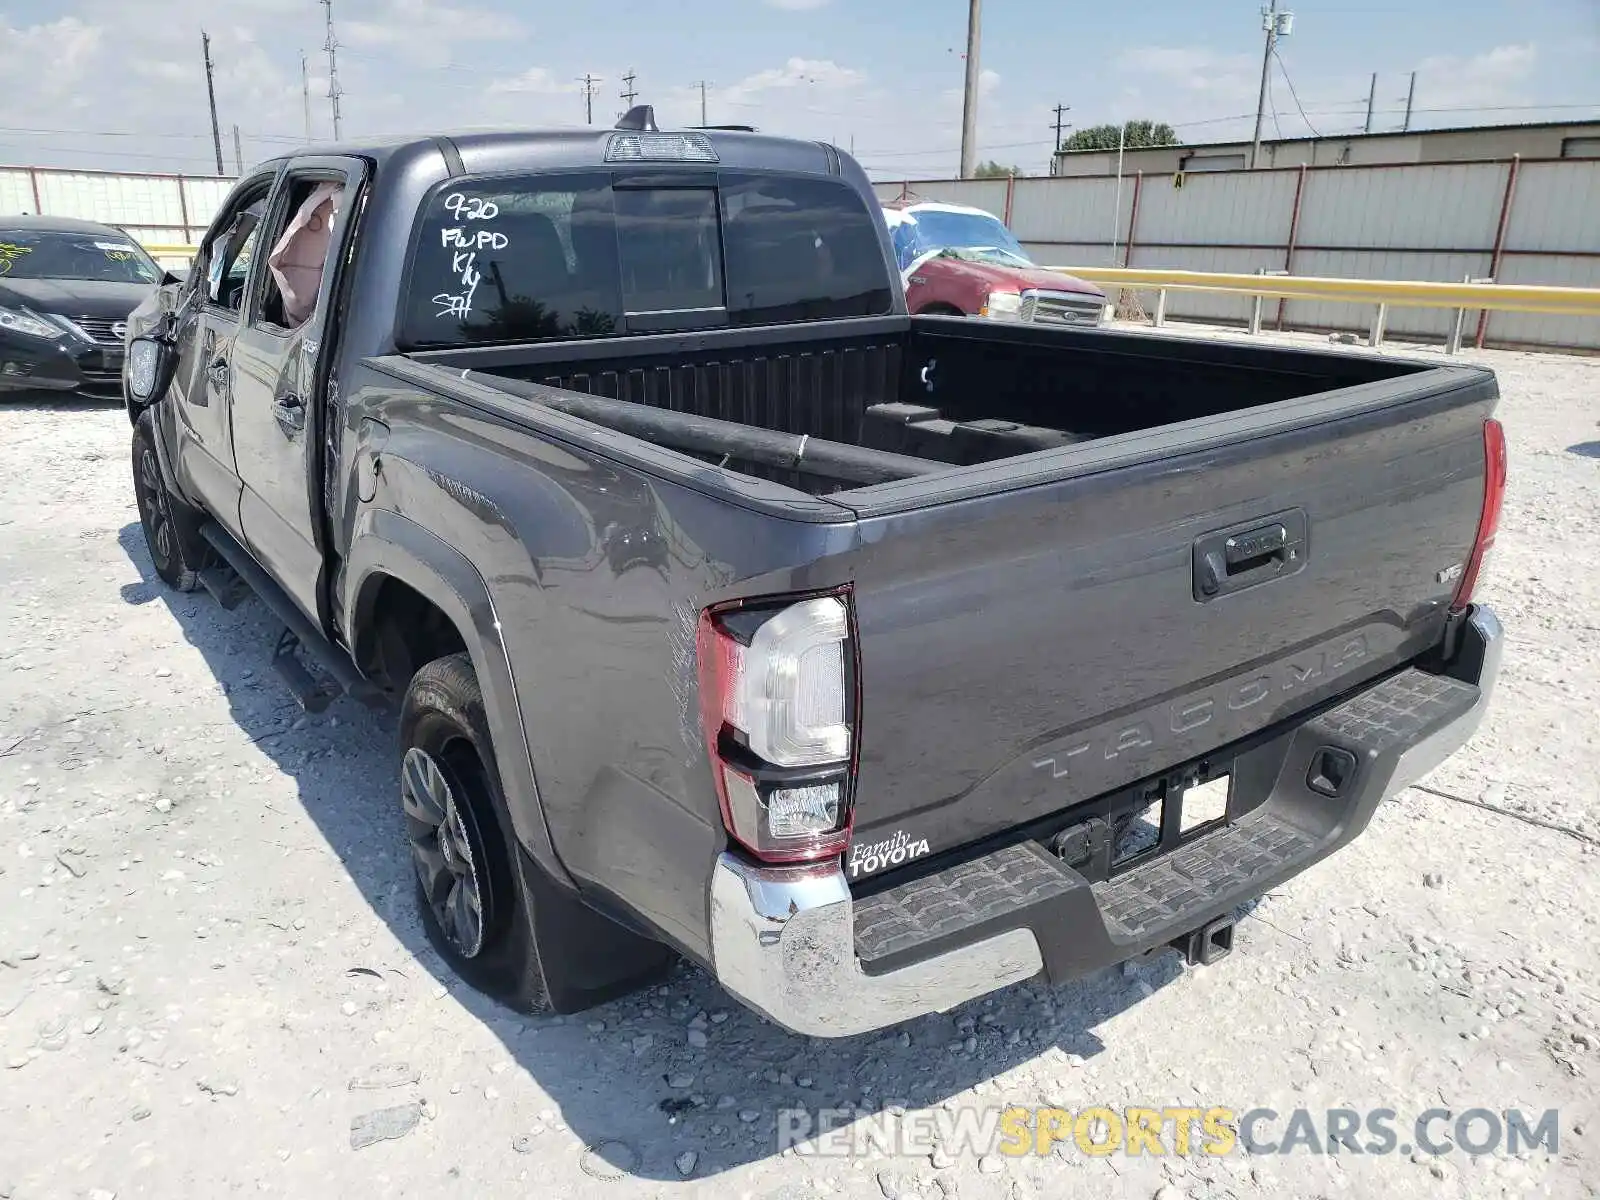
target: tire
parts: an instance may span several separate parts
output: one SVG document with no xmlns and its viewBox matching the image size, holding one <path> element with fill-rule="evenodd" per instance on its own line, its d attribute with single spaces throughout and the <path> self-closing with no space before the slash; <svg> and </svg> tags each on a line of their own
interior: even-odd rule
<svg viewBox="0 0 1600 1200">
<path fill-rule="evenodd" d="M 416 893 L 422 922 L 431 944 L 458 975 L 479 990 L 525 1013 L 545 1012 L 551 1009 L 527 894 L 513 862 L 515 851 L 487 724 L 482 693 L 467 654 L 461 653 L 432 661 L 416 672 L 407 690 L 400 713 L 401 800 L 406 832 L 417 879 Z"/>
<path fill-rule="evenodd" d="M 145 539 L 157 575 L 170 587 L 181 592 L 192 592 L 200 586 L 199 570 L 209 563 L 209 556 L 195 547 L 203 545 L 197 533 L 203 518 L 198 512 L 170 492 L 162 476 L 156 451 L 153 413 L 147 409 L 138 417 L 133 429 L 131 454 L 134 489 Z"/>
<path fill-rule="evenodd" d="M 955 306 L 943 303 L 934 303 L 923 308 L 918 315 L 962 316 L 968 315 Z"/>
</svg>

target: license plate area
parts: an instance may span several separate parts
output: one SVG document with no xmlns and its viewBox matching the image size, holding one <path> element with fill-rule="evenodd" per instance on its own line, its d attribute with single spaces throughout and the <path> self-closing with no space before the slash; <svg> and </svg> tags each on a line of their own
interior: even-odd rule
<svg viewBox="0 0 1600 1200">
<path fill-rule="evenodd" d="M 1099 882 L 1172 851 L 1182 845 L 1225 826 L 1233 817 L 1232 762 L 1202 761 L 1143 782 L 1096 805 L 1098 812 L 1054 834 L 1047 843 L 1052 852 L 1090 881 Z"/>
</svg>

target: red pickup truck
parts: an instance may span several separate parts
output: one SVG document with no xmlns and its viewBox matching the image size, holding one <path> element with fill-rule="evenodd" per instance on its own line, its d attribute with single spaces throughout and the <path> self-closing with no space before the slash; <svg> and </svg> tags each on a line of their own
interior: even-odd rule
<svg viewBox="0 0 1600 1200">
<path fill-rule="evenodd" d="M 1067 274 L 1037 267 L 1003 221 L 982 209 L 934 202 L 884 206 L 910 312 L 914 314 L 975 316 L 999 320 L 1094 326 L 1105 320 L 1108 299 L 1098 287 Z"/>
</svg>

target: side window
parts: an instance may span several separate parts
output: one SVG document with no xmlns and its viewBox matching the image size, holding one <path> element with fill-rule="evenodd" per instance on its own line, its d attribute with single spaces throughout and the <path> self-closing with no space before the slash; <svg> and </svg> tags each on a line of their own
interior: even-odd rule
<svg viewBox="0 0 1600 1200">
<path fill-rule="evenodd" d="M 209 240 L 202 253 L 206 297 L 210 304 L 237 315 L 242 305 L 246 284 L 254 257 L 268 194 L 264 187 L 259 193 L 245 197 L 229 222 Z"/>
<path fill-rule="evenodd" d="M 261 303 L 256 315 L 256 323 L 284 332 L 295 330 L 307 322 L 315 311 L 326 268 L 336 248 L 332 237 L 344 195 L 345 180 L 321 178 L 291 178 L 288 187 L 287 203 L 273 216 L 270 236 L 263 241 L 266 269 L 259 274 Z"/>
</svg>

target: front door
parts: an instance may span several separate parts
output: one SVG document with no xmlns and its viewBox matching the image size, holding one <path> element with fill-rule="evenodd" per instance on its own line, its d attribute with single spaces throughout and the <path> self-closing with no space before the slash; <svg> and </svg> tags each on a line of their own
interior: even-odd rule
<svg viewBox="0 0 1600 1200">
<path fill-rule="evenodd" d="M 323 624 L 320 602 L 324 556 L 320 544 L 319 408 L 317 404 L 318 367 L 346 233 L 362 181 L 361 164 L 345 158 L 300 159 L 278 182 L 261 246 L 262 261 L 252 283 L 244 322 L 234 340 L 231 371 L 233 442 L 242 489 L 239 507 L 245 542 L 253 554 L 313 621 Z"/>
<path fill-rule="evenodd" d="M 240 483 L 235 459 L 230 407 L 232 353 L 274 176 L 269 170 L 236 187 L 202 245 L 188 291 L 180 307 L 176 339 L 180 356 L 169 397 L 174 405 L 174 471 L 181 490 L 237 537 L 240 533 L 239 505 Z"/>
</svg>

